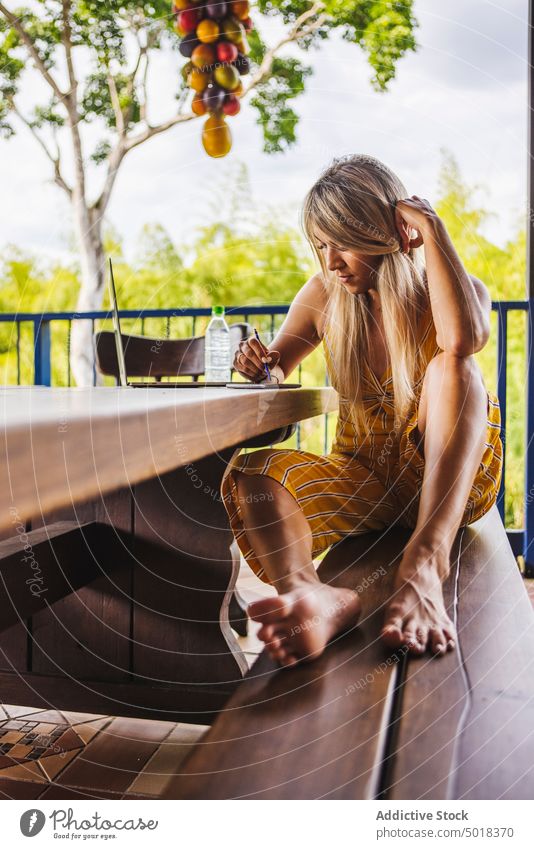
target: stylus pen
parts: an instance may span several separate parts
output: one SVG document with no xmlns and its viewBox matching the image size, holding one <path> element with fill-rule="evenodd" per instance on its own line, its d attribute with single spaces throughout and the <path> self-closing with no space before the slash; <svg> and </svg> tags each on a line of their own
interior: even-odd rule
<svg viewBox="0 0 534 849">
<path fill-rule="evenodd" d="M 271 376 L 269 368 L 266 362 L 264 365 L 267 375 L 268 379 L 271 380 Z M 254 328 L 255 338 L 259 341 L 262 346 L 263 344 L 259 336 L 258 332 L 256 328 Z"/>
</svg>

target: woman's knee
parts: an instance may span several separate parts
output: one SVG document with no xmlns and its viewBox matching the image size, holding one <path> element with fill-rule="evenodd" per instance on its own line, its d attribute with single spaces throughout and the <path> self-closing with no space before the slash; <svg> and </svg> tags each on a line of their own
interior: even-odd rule
<svg viewBox="0 0 534 849">
<path fill-rule="evenodd" d="M 253 509 L 257 505 L 265 507 L 266 502 L 273 502 L 276 494 L 276 487 L 283 489 L 278 482 L 266 475 L 258 474 L 248 474 L 238 470 L 232 472 L 235 481 L 239 503 L 242 509 Z"/>
<path fill-rule="evenodd" d="M 462 357 L 443 351 L 432 359 L 426 368 L 425 379 L 426 384 L 433 384 L 439 388 L 450 382 L 460 385 L 465 393 L 474 393 L 485 399 L 486 392 L 479 366 L 472 355 Z"/>
</svg>

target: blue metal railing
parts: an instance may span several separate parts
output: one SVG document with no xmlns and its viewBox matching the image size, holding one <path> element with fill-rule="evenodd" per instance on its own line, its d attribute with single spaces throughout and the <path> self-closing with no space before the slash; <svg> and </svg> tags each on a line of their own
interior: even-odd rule
<svg viewBox="0 0 534 849">
<path fill-rule="evenodd" d="M 506 529 L 514 554 L 525 556 L 525 574 L 534 578 L 534 370 L 530 369 L 530 352 L 534 343 L 534 301 L 496 301 L 491 306 L 497 316 L 497 395 L 500 403 L 502 424 L 501 435 L 504 450 L 506 446 L 508 318 L 510 312 L 526 312 L 528 320 L 527 347 L 526 411 L 526 476 L 524 503 L 525 513 L 525 528 L 520 530 Z M 16 327 L 17 369 L 17 384 L 21 381 L 20 351 L 21 337 L 21 324 L 33 323 L 33 384 L 49 386 L 52 380 L 51 322 L 68 322 L 67 346 L 70 344 L 70 332 L 73 321 L 90 320 L 94 331 L 96 320 L 111 320 L 111 313 L 104 311 L 86 312 L 8 313 L 0 314 L 0 323 L 13 323 Z M 141 331 L 144 335 L 145 320 L 151 318 L 166 319 L 166 337 L 170 336 L 172 318 L 192 318 L 192 336 L 196 331 L 197 318 L 211 316 L 211 308 L 189 308 L 122 310 L 120 314 L 121 319 L 141 319 Z M 241 317 L 247 322 L 251 316 L 270 317 L 270 331 L 275 332 L 276 316 L 283 316 L 288 313 L 289 305 L 262 305 L 258 306 L 236 306 L 226 308 L 226 316 Z M 497 502 L 500 514 L 504 522 L 505 465 Z M 324 449 L 326 453 L 328 444 L 328 415 L 324 416 Z M 71 385 L 70 363 L 67 365 L 67 385 Z M 296 438 L 300 446 L 300 427 Z M 299 367 L 299 382 L 301 377 L 301 367 Z"/>
</svg>

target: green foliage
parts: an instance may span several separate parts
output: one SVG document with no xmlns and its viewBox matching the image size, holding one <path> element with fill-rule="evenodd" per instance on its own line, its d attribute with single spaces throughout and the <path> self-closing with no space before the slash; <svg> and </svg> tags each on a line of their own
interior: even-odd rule
<svg viewBox="0 0 534 849">
<path fill-rule="evenodd" d="M 220 186 L 210 186 L 204 224 L 187 243 L 176 245 L 161 224 L 146 225 L 139 237 L 137 255 L 130 263 L 124 258 L 119 234 L 108 230 L 105 241 L 106 253 L 113 256 L 121 306 L 125 308 L 176 308 L 192 306 L 208 307 L 214 303 L 252 305 L 289 303 L 314 268 L 308 249 L 300 233 L 284 224 L 280 211 L 255 208 L 251 196 L 245 166 L 224 173 Z M 490 213 L 476 199 L 479 188 L 466 185 L 453 158 L 445 154 L 442 167 L 437 208 L 468 271 L 487 283 L 493 300 L 525 298 L 525 230 L 521 226 L 503 249 L 484 237 L 482 229 Z M 0 269 L 0 312 L 75 310 L 80 271 L 74 266 L 38 261 L 35 257 L 12 246 L 4 249 Z M 507 474 L 506 522 L 511 527 L 523 526 L 525 379 L 525 315 L 521 313 L 509 316 L 508 371 Z M 207 321 L 175 318 L 168 325 L 166 320 L 147 319 L 142 329 L 139 321 L 125 322 L 125 330 L 157 337 L 203 334 Z M 16 326 L 0 323 L 0 355 L 1 383 L 17 382 Z M 68 381 L 67 327 L 60 322 L 53 324 L 53 382 L 62 385 Z M 304 361 L 301 371 L 293 376 L 307 386 L 324 384 L 324 360 L 320 348 Z M 496 328 L 494 319 L 491 340 L 478 357 L 489 390 L 496 390 Z M 301 446 L 320 453 L 324 450 L 322 419 L 301 423 Z M 31 326 L 21 325 L 21 382 L 32 381 L 32 347 Z M 269 316 L 255 318 L 259 332 L 267 339 L 272 324 Z M 334 435 L 336 416 L 329 415 L 329 440 Z"/>
</svg>

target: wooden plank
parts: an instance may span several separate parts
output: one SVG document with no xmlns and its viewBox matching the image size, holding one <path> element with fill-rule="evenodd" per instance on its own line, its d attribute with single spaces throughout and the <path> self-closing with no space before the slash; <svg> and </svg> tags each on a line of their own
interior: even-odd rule
<svg viewBox="0 0 534 849">
<path fill-rule="evenodd" d="M 378 792 L 390 712 L 395 689 L 397 665 L 377 637 L 384 621 L 381 606 L 390 593 L 394 566 L 407 534 L 397 531 L 380 535 L 370 534 L 344 541 L 330 551 L 320 566 L 322 579 L 340 586 L 360 587 L 364 611 L 359 626 L 331 643 L 319 659 L 287 670 L 279 668 L 264 653 L 227 704 L 208 733 L 182 767 L 181 776 L 170 779 L 166 792 L 166 798 L 340 799 L 373 798 Z"/>
<path fill-rule="evenodd" d="M 148 686 L 131 682 L 85 681 L 70 677 L 35 674 L 30 672 L 26 674 L 0 671 L 0 692 L 5 703 L 47 708 L 58 706 L 61 710 L 108 715 L 116 715 L 202 724 L 208 724 L 214 721 L 217 712 L 222 709 L 229 696 L 229 690 L 223 686 L 198 685 L 194 687 L 178 686 Z"/>
<path fill-rule="evenodd" d="M 534 799 L 534 625 L 534 613 L 499 517 L 494 509 L 479 522 L 466 530 L 464 536 L 459 591 L 459 620 L 464 668 L 469 687 L 469 705 L 462 724 L 453 779 L 453 797 L 459 799 Z"/>
<path fill-rule="evenodd" d="M 80 526 L 72 522 L 58 522 L 49 526 L 24 533 L 0 542 L 0 570 L 2 578 L 0 586 L 0 631 L 36 613 L 95 577 L 97 571 L 92 555 L 95 544 L 95 523 Z"/>
<path fill-rule="evenodd" d="M 220 492 L 221 479 L 234 449 L 228 449 L 215 456 L 209 457 L 150 481 L 137 485 L 135 496 L 135 525 L 137 566 L 134 577 L 133 668 L 137 680 L 160 684 L 179 682 L 183 684 L 223 683 L 230 693 L 248 669 L 248 665 L 228 623 L 228 608 L 239 569 L 239 560 L 232 545 L 233 537 Z"/>
<path fill-rule="evenodd" d="M 382 788 L 382 799 L 446 799 L 455 755 L 458 731 L 468 698 L 468 693 L 459 650 L 455 651 L 435 659 L 428 654 L 417 658 L 407 658 L 405 675 L 401 683 L 400 714 L 388 760 L 390 766 Z M 457 626 L 457 585 L 460 566 L 460 552 L 461 530 L 454 547 L 451 559 L 451 571 L 444 585 L 444 597 L 447 613 Z"/>
<path fill-rule="evenodd" d="M 0 530 L 11 525 L 13 509 L 22 521 L 72 503 L 89 500 L 107 492 L 143 481 L 230 447 L 243 444 L 247 439 L 285 425 L 337 409 L 337 395 L 331 387 L 295 390 L 259 389 L 244 391 L 228 389 L 136 389 L 104 387 L 72 389 L 36 387 L 8 387 L 0 390 L 4 421 L 3 438 L 0 447 Z"/>
</svg>

